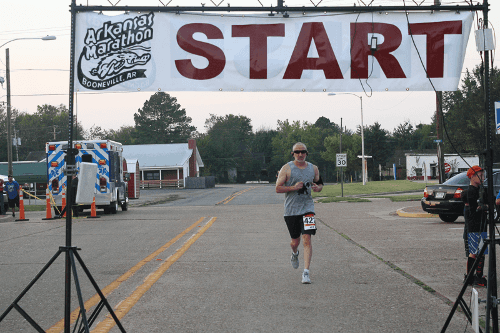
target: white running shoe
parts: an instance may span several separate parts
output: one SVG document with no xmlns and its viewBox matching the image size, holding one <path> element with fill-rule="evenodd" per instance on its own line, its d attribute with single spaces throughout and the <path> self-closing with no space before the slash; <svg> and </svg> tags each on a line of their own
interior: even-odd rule
<svg viewBox="0 0 500 333">
<path fill-rule="evenodd" d="M 296 269 L 299 267 L 299 261 L 298 257 L 299 255 L 299 251 L 297 251 L 297 254 L 293 254 L 292 252 L 291 259 L 291 263 L 293 268 Z"/>
<path fill-rule="evenodd" d="M 305 284 L 310 284 L 311 282 L 309 274 L 309 272 L 304 271 L 302 275 L 302 283 Z"/>
</svg>

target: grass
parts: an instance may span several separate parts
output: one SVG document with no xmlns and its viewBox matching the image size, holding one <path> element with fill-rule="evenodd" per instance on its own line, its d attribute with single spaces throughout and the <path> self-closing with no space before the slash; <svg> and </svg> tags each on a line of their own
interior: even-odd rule
<svg viewBox="0 0 500 333">
<path fill-rule="evenodd" d="M 423 196 L 423 194 L 417 194 L 413 195 L 405 195 L 385 196 L 373 196 L 373 198 L 389 198 L 391 201 L 395 202 L 412 201 L 420 201 Z"/>
<path fill-rule="evenodd" d="M 409 191 L 423 191 L 426 185 L 425 183 L 419 183 L 406 180 L 391 180 L 387 181 L 379 181 L 367 182 L 365 186 L 360 183 L 345 183 L 343 186 L 343 192 L 344 196 L 359 195 L 367 195 L 377 193 L 388 193 Z M 341 196 L 342 192 L 340 184 L 334 185 L 326 185 L 321 192 L 313 192 L 313 197 L 337 197 Z"/>
<path fill-rule="evenodd" d="M 44 211 L 46 210 L 46 206 L 44 205 L 24 205 L 25 212 L 26 211 Z M 18 211 L 17 207 L 16 209 L 16 213 Z M 10 212 L 10 207 L 9 210 Z"/>
<path fill-rule="evenodd" d="M 344 197 L 326 197 L 328 198 L 320 199 L 317 201 L 321 203 L 342 202 L 370 202 L 370 200 L 362 198 Z"/>
</svg>

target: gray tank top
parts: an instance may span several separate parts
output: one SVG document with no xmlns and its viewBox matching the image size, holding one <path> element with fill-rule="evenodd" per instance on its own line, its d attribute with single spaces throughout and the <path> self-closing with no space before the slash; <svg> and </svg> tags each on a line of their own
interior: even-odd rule
<svg viewBox="0 0 500 333">
<path fill-rule="evenodd" d="M 293 161 L 288 163 L 291 169 L 291 175 L 289 180 L 285 182 L 285 186 L 292 186 L 301 181 L 306 185 L 307 191 L 300 193 L 298 193 L 303 191 L 294 191 L 285 193 L 284 216 L 302 215 L 306 213 L 314 213 L 314 203 L 311 194 L 312 189 L 311 188 L 315 175 L 313 165 L 307 161 L 306 169 L 301 169 L 296 166 Z"/>
</svg>

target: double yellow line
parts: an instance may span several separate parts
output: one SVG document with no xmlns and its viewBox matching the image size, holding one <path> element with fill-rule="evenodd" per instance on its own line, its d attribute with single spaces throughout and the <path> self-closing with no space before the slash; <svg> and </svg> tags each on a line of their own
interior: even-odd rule
<svg viewBox="0 0 500 333">
<path fill-rule="evenodd" d="M 231 194 L 230 196 L 219 202 L 215 205 L 227 204 L 228 203 L 235 198 L 235 197 L 240 195 L 248 191 L 255 189 L 257 187 L 251 187 L 246 189 L 245 189 L 241 191 Z"/>
<path fill-rule="evenodd" d="M 121 302 L 115 309 L 116 316 L 120 319 L 126 315 L 138 301 L 168 269 L 174 263 L 187 251 L 190 247 L 215 221 L 217 217 L 212 217 L 199 231 L 185 242 L 182 247 L 178 249 L 175 253 L 165 260 L 156 271 L 148 276 L 141 285 L 137 287 L 131 295 Z M 205 218 L 203 217 L 167 243 L 141 261 L 124 274 L 100 291 L 106 296 L 119 287 L 121 283 L 125 281 L 146 264 L 152 260 L 190 231 L 201 223 Z M 92 332 L 95 333 L 103 333 L 107 332 L 116 324 L 110 315 L 108 314 L 105 320 L 99 323 Z M 59 333 L 63 331 L 64 327 L 64 319 L 63 319 L 46 331 L 46 333 Z M 83 304 L 86 310 L 96 305 L 100 301 L 100 297 L 96 294 Z M 80 309 L 78 308 L 71 313 L 71 323 L 73 324 L 78 317 Z"/>
</svg>

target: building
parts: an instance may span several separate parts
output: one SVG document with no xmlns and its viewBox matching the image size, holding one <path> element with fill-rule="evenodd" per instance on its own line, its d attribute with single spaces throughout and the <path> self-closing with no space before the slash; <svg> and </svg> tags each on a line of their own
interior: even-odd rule
<svg viewBox="0 0 500 333">
<path fill-rule="evenodd" d="M 195 140 L 190 139 L 188 143 L 161 144 L 127 145 L 123 145 L 123 155 L 127 160 L 138 160 L 141 183 L 141 187 L 155 187 L 172 186 L 183 187 L 186 177 L 198 177 L 200 168 L 204 166 L 201 157 L 197 148 Z"/>
<path fill-rule="evenodd" d="M 17 182 L 32 194 L 38 197 L 45 197 L 45 191 L 47 187 L 47 166 L 46 162 L 30 161 L 18 161 L 12 163 L 13 176 Z M 0 175 L 8 175 L 8 162 L 0 162 Z M 28 188 L 25 187 L 27 183 Z"/>
<path fill-rule="evenodd" d="M 438 160 L 437 154 L 426 154 L 406 153 L 406 178 L 409 180 L 437 179 L 439 175 Z M 444 154 L 445 170 L 445 174 L 467 171 L 472 165 L 479 165 L 479 155 L 470 155 Z"/>
</svg>

